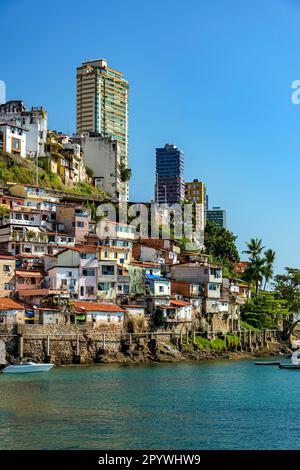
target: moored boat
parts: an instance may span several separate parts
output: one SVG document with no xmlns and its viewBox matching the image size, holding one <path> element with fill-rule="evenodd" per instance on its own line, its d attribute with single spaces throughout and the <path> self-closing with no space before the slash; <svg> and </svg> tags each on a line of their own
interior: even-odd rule
<svg viewBox="0 0 300 470">
<path fill-rule="evenodd" d="M 278 361 L 261 361 L 259 362 L 255 362 L 254 365 L 261 366 L 271 366 L 275 365 L 277 366 L 281 363 Z"/>
<path fill-rule="evenodd" d="M 43 372 L 47 372 L 51 370 L 53 368 L 54 364 L 48 364 L 29 362 L 25 362 L 20 364 L 14 365 L 10 365 L 4 368 L 1 372 L 4 373 L 30 373 Z"/>
</svg>

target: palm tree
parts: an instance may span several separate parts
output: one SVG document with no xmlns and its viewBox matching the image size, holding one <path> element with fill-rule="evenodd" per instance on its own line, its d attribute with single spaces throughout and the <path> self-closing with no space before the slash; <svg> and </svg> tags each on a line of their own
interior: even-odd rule
<svg viewBox="0 0 300 470">
<path fill-rule="evenodd" d="M 247 248 L 248 249 L 242 252 L 245 253 L 249 255 L 249 257 L 250 261 L 254 260 L 261 255 L 262 251 L 266 247 L 262 246 L 262 240 L 257 238 L 255 239 L 251 238 L 250 242 L 246 243 Z"/>
<path fill-rule="evenodd" d="M 264 285 L 264 291 L 266 288 L 266 286 L 269 281 L 273 278 L 273 265 L 276 257 L 276 253 L 273 249 L 269 249 L 264 252 L 265 260 L 264 258 L 265 263 L 264 272 L 264 276 L 265 280 Z"/>
<path fill-rule="evenodd" d="M 261 258 L 257 255 L 256 258 L 252 259 L 247 268 L 244 274 L 244 279 L 250 284 L 253 280 L 255 283 L 255 291 L 256 295 L 258 294 L 259 286 L 261 283 L 265 274 L 264 273 L 265 263 L 265 259 Z"/>
</svg>

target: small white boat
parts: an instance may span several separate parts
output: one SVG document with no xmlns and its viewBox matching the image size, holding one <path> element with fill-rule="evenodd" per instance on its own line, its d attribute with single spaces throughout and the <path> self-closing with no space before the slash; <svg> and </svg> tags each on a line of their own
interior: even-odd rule
<svg viewBox="0 0 300 470">
<path fill-rule="evenodd" d="M 47 372 L 51 370 L 53 368 L 54 364 L 48 364 L 29 362 L 25 362 L 17 365 L 10 365 L 4 368 L 1 372 L 4 373 L 30 373 L 43 372 Z"/>
<path fill-rule="evenodd" d="M 298 349 L 292 353 L 291 359 L 292 365 L 299 365 L 300 367 L 300 349 Z"/>
</svg>

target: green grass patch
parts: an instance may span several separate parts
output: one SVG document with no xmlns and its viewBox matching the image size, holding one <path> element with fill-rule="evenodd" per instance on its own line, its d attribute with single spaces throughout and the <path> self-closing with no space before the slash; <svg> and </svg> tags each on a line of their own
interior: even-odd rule
<svg viewBox="0 0 300 470">
<path fill-rule="evenodd" d="M 248 323 L 244 321 L 241 321 L 240 324 L 241 328 L 245 330 L 250 330 L 254 332 L 258 332 L 261 331 L 257 328 L 256 328 L 252 325 L 251 325 Z"/>
<path fill-rule="evenodd" d="M 0 183 L 9 183 L 32 184 L 32 185 L 36 184 L 36 162 L 28 158 L 22 158 L 5 153 L 0 151 Z M 109 199 L 108 195 L 105 194 L 103 190 L 96 188 L 92 185 L 86 182 L 70 186 L 65 185 L 62 181 L 59 175 L 46 171 L 39 165 L 38 174 L 38 178 L 39 186 L 68 193 L 84 196 L 95 196 L 102 199 Z"/>
</svg>

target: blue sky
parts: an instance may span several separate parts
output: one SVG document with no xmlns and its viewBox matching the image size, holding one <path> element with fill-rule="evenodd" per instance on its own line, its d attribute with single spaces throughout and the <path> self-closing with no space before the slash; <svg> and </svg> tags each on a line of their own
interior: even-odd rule
<svg viewBox="0 0 300 470">
<path fill-rule="evenodd" d="M 206 182 L 211 206 L 218 205 L 227 208 L 229 228 L 238 235 L 238 245 L 241 250 L 245 241 L 257 236 L 263 238 L 264 244 L 277 251 L 276 271 L 288 266 L 300 267 L 299 235 L 300 107 L 291 103 L 291 82 L 300 78 L 300 6 L 297 0 L 154 0 L 146 3 L 139 0 L 117 0 L 53 1 L 45 9 L 38 0 L 0 0 L 0 18 L 2 42 L 0 68 L 0 78 L 6 82 L 8 99 L 23 99 L 28 107 L 42 105 L 48 110 L 50 128 L 71 133 L 75 130 L 75 69 L 83 60 L 106 57 L 111 67 L 124 72 L 130 83 L 129 136 L 130 166 L 133 171 L 130 192 L 132 200 L 147 200 L 153 197 L 155 147 L 173 142 L 185 152 L 185 180 L 197 178 Z"/>
</svg>

